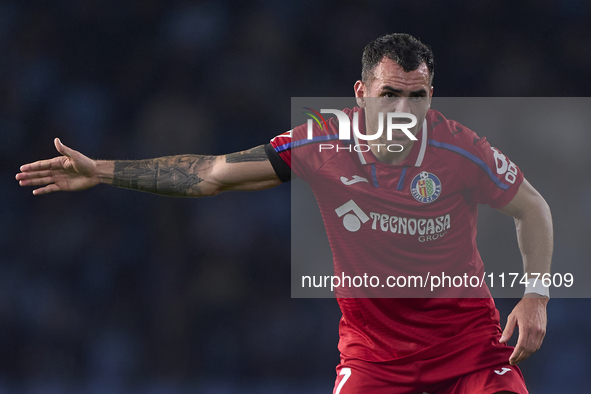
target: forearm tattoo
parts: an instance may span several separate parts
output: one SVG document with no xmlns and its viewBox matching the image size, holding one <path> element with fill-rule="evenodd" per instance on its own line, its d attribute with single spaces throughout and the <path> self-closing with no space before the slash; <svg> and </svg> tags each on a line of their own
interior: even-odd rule
<svg viewBox="0 0 591 394">
<path fill-rule="evenodd" d="M 194 196 L 199 194 L 199 184 L 204 180 L 198 174 L 213 164 L 215 156 L 184 155 L 182 156 L 171 156 L 145 160 L 129 161 L 114 161 L 114 167 L 113 186 L 172 196 Z"/>
<path fill-rule="evenodd" d="M 226 163 L 238 163 L 245 162 L 264 161 L 269 159 L 266 153 L 263 145 L 261 145 L 242 152 L 233 153 L 226 155 Z"/>
</svg>

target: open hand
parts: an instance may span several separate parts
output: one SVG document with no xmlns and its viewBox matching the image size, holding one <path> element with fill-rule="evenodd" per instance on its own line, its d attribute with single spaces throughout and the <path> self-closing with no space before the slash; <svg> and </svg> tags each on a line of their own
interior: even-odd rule
<svg viewBox="0 0 591 394">
<path fill-rule="evenodd" d="M 99 183 L 96 167 L 96 162 L 82 154 L 62 144 L 58 138 L 55 138 L 54 143 L 57 150 L 61 156 L 46 160 L 43 160 L 23 165 L 19 168 L 21 172 L 15 176 L 21 186 L 43 186 L 33 190 L 33 195 L 40 195 L 58 191 L 75 191 L 84 190 L 92 187 Z"/>
</svg>

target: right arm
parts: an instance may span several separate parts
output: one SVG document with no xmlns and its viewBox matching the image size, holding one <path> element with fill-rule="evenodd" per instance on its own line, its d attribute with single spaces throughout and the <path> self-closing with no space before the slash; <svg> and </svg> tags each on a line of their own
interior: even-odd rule
<svg viewBox="0 0 591 394">
<path fill-rule="evenodd" d="M 37 195 L 60 191 L 74 191 L 88 189 L 100 183 L 104 183 L 119 187 L 170 196 L 198 197 L 213 196 L 223 191 L 238 190 L 247 191 L 262 190 L 282 184 L 267 157 L 263 145 L 241 152 L 217 156 L 187 155 L 170 156 L 144 160 L 116 161 L 93 160 L 78 152 L 65 146 L 56 138 L 54 142 L 57 150 L 62 156 L 21 166 L 21 172 L 15 176 L 21 186 L 41 186 L 32 192 Z"/>
</svg>

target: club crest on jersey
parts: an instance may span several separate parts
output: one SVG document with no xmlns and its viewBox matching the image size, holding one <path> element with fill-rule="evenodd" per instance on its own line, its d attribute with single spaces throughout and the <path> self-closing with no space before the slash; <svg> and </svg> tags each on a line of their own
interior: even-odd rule
<svg viewBox="0 0 591 394">
<path fill-rule="evenodd" d="M 429 203 L 434 201 L 440 196 L 442 188 L 441 182 L 437 176 L 429 172 L 423 171 L 414 177 L 411 183 L 410 190 L 413 197 L 418 201 L 422 203 Z"/>
</svg>

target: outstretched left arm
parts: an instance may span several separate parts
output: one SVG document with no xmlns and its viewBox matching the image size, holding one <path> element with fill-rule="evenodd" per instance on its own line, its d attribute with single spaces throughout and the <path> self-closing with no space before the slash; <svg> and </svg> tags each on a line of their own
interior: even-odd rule
<svg viewBox="0 0 591 394">
<path fill-rule="evenodd" d="M 535 278 L 537 274 L 542 275 L 550 272 L 551 261 L 553 248 L 553 232 L 550 208 L 542 196 L 525 178 L 517 193 L 510 203 L 503 207 L 499 211 L 514 218 L 515 222 L 519 247 L 523 258 L 524 272 L 531 278 Z M 510 364 L 514 365 L 524 360 L 540 348 L 545 335 L 547 322 L 546 307 L 549 298 L 543 295 L 528 292 L 515 307 L 509 316 L 500 342 L 505 343 L 511 337 L 516 326 L 519 326 L 519 337 L 514 351 L 509 360 Z"/>
</svg>

